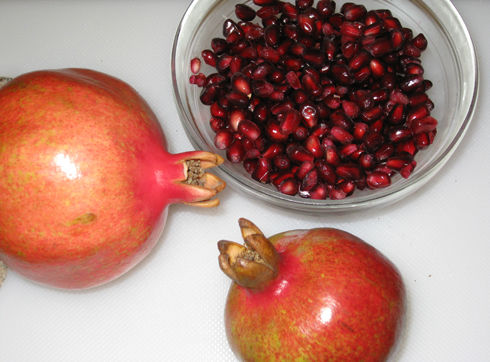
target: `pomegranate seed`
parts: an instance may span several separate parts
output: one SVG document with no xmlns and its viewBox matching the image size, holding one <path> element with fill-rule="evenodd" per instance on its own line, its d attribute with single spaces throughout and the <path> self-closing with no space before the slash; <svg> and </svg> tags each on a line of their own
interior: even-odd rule
<svg viewBox="0 0 490 362">
<path fill-rule="evenodd" d="M 281 56 L 277 50 L 271 47 L 257 47 L 258 56 L 272 63 L 277 63 L 281 60 Z"/>
<path fill-rule="evenodd" d="M 243 32 L 240 28 L 234 21 L 230 19 L 226 19 L 224 23 L 223 24 L 223 34 L 225 38 L 227 43 L 233 43 L 243 37 Z"/>
<path fill-rule="evenodd" d="M 207 76 L 205 86 L 208 86 L 214 84 L 218 84 L 222 83 L 227 79 L 222 75 L 217 73 L 213 73 Z"/>
<path fill-rule="evenodd" d="M 266 158 L 271 158 L 271 159 L 283 153 L 284 148 L 281 144 L 275 143 L 273 143 L 268 146 L 268 148 L 263 152 L 262 156 Z"/>
<path fill-rule="evenodd" d="M 245 95 L 249 95 L 251 92 L 251 88 L 249 79 L 242 73 L 238 72 L 237 72 L 232 75 L 231 81 L 233 89 L 244 94 Z"/>
<path fill-rule="evenodd" d="M 301 13 L 303 14 L 298 14 L 297 19 L 297 23 L 301 31 L 308 35 L 312 35 L 316 29 L 315 24 L 315 20 L 312 18 L 306 13 Z"/>
<path fill-rule="evenodd" d="M 304 124 L 309 128 L 311 128 L 315 127 L 318 123 L 318 114 L 317 110 L 314 106 L 314 105 L 308 102 L 309 103 L 304 103 L 300 108 L 301 115 L 303 119 Z"/>
<path fill-rule="evenodd" d="M 293 136 L 296 140 L 301 141 L 305 140 L 308 136 L 308 131 L 305 127 L 301 126 L 298 126 L 295 131 L 294 130 Z"/>
<path fill-rule="evenodd" d="M 387 159 L 386 164 L 386 166 L 395 170 L 400 170 L 410 162 L 410 160 L 405 159 L 407 158 L 399 157 L 394 156 L 396 157 L 391 157 Z"/>
<path fill-rule="evenodd" d="M 401 168 L 399 172 L 400 172 L 400 175 L 404 178 L 408 178 L 411 174 L 416 166 L 416 161 L 412 161 L 412 162 Z"/>
<path fill-rule="evenodd" d="M 201 66 L 201 60 L 199 58 L 195 57 L 196 58 L 191 59 L 191 72 L 195 74 L 199 73 Z"/>
<path fill-rule="evenodd" d="M 333 76 L 340 84 L 345 85 L 349 85 L 353 83 L 353 79 L 351 75 L 347 66 L 348 65 L 342 64 L 337 63 L 332 65 L 331 71 Z"/>
<path fill-rule="evenodd" d="M 408 64 L 405 70 L 406 74 L 413 75 L 423 75 L 424 73 L 424 69 L 421 65 L 417 64 Z"/>
<path fill-rule="evenodd" d="M 251 60 L 253 60 L 257 58 L 258 54 L 256 48 L 252 46 L 251 46 L 244 48 L 240 53 L 240 57 L 244 59 Z"/>
<path fill-rule="evenodd" d="M 436 119 L 430 116 L 428 116 L 423 118 L 414 120 L 411 124 L 411 128 L 413 133 L 417 135 L 418 134 L 432 131 L 436 129 L 438 123 Z"/>
<path fill-rule="evenodd" d="M 356 159 L 356 155 L 358 154 L 359 149 L 357 144 L 352 143 L 350 144 L 345 145 L 340 149 L 339 153 L 342 159 L 347 159 L 345 158 L 351 157 L 352 159 Z"/>
<path fill-rule="evenodd" d="M 336 166 L 340 163 L 340 158 L 338 153 L 337 152 L 336 148 L 332 146 L 327 146 L 325 152 L 325 159 L 327 163 L 331 165 Z"/>
<path fill-rule="evenodd" d="M 364 143 L 366 147 L 369 151 L 376 151 L 383 142 L 384 141 L 383 136 L 376 132 L 374 132 L 370 130 L 366 134 L 364 138 Z"/>
<path fill-rule="evenodd" d="M 369 64 L 370 66 L 371 72 L 375 78 L 380 78 L 384 76 L 386 71 L 384 64 L 378 59 L 372 59 Z"/>
<path fill-rule="evenodd" d="M 397 124 L 401 123 L 404 119 L 405 115 L 405 108 L 403 104 L 399 104 L 395 105 L 390 113 L 389 117 L 389 121 L 393 124 Z"/>
<path fill-rule="evenodd" d="M 304 180 L 303 179 L 309 172 L 315 168 L 315 164 L 311 161 L 306 161 L 302 163 L 301 163 L 297 169 L 295 173 L 296 178 L 300 180 Z"/>
<path fill-rule="evenodd" d="M 413 157 L 417 151 L 417 147 L 416 147 L 414 142 L 413 139 L 407 139 L 409 140 L 399 142 L 396 147 L 396 152 L 399 154 L 405 153 Z"/>
<path fill-rule="evenodd" d="M 286 112 L 285 112 L 282 120 L 280 124 L 280 128 L 281 132 L 285 135 L 288 135 L 294 132 L 295 130 L 299 125 L 301 120 L 301 116 L 299 112 L 295 110 L 290 110 Z"/>
<path fill-rule="evenodd" d="M 249 102 L 249 99 L 247 95 L 240 91 L 234 91 L 227 93 L 225 96 L 228 101 L 233 105 L 240 108 L 246 108 Z"/>
<path fill-rule="evenodd" d="M 226 154 L 228 160 L 233 163 L 239 163 L 243 161 L 245 153 L 245 150 L 242 144 L 239 140 L 235 140 L 227 149 Z"/>
<path fill-rule="evenodd" d="M 328 195 L 328 190 L 326 185 L 322 183 L 318 183 L 313 189 L 309 191 L 309 196 L 311 199 L 322 200 L 326 199 Z"/>
<path fill-rule="evenodd" d="M 273 142 L 277 142 L 281 143 L 286 141 L 288 137 L 288 135 L 283 134 L 281 131 L 280 125 L 277 123 L 272 121 L 268 123 L 266 128 L 266 132 L 268 136 Z"/>
<path fill-rule="evenodd" d="M 271 46 L 272 47 L 277 46 L 279 41 L 280 35 L 280 31 L 278 26 L 276 25 L 268 25 L 264 30 L 264 39 L 267 45 Z"/>
<path fill-rule="evenodd" d="M 241 122 L 246 119 L 247 119 L 247 115 L 244 109 L 235 109 L 230 113 L 229 120 L 230 125 L 232 129 L 236 132 L 238 131 L 238 127 Z"/>
<path fill-rule="evenodd" d="M 286 155 L 282 154 L 278 155 L 273 158 L 273 163 L 276 168 L 280 170 L 285 170 L 289 169 L 291 165 L 290 160 Z"/>
<path fill-rule="evenodd" d="M 201 102 L 205 105 L 211 105 L 215 100 L 218 93 L 218 87 L 215 85 L 210 85 L 203 88 L 201 94 L 200 93 L 200 98 Z"/>
<path fill-rule="evenodd" d="M 279 4 L 273 3 L 272 4 L 264 6 L 258 10 L 257 10 L 256 14 L 259 18 L 264 19 L 270 18 L 276 16 L 281 11 L 281 7 Z"/>
<path fill-rule="evenodd" d="M 201 55 L 205 63 L 213 67 L 215 67 L 217 62 L 216 57 L 213 51 L 206 49 L 201 52 Z"/>
<path fill-rule="evenodd" d="M 340 107 L 341 105 L 341 98 L 339 95 L 335 94 L 330 94 L 332 95 L 327 96 L 325 100 L 325 104 L 326 104 L 328 108 L 332 109 L 336 109 Z"/>
<path fill-rule="evenodd" d="M 394 147 L 393 145 L 389 143 L 384 143 L 386 144 L 381 145 L 377 151 L 375 153 L 375 159 L 380 162 L 385 161 L 391 156 L 393 155 L 394 151 Z"/>
<path fill-rule="evenodd" d="M 418 34 L 414 39 L 413 37 L 412 43 L 414 46 L 421 50 L 425 50 L 427 47 L 427 40 L 423 34 Z"/>
<path fill-rule="evenodd" d="M 404 91 L 406 92 L 410 92 L 418 88 L 423 82 L 423 77 L 419 75 L 408 75 L 404 81 L 400 84 L 400 88 Z"/>
<path fill-rule="evenodd" d="M 239 4 L 235 5 L 235 13 L 238 18 L 243 21 L 250 21 L 254 19 L 256 15 L 255 10 L 254 10 L 250 7 L 244 4 Z"/>
<path fill-rule="evenodd" d="M 353 136 L 354 140 L 359 141 L 361 141 L 364 137 L 369 128 L 369 127 L 366 123 L 362 122 L 357 122 L 354 124 L 353 131 Z"/>
<path fill-rule="evenodd" d="M 366 180 L 367 186 L 372 189 L 373 189 L 383 188 L 388 186 L 391 184 L 391 180 L 390 176 L 386 173 L 379 171 L 375 171 L 367 175 Z"/>
<path fill-rule="evenodd" d="M 301 182 L 300 189 L 302 191 L 311 191 L 316 185 L 317 187 L 319 177 L 318 175 L 318 171 L 315 169 L 313 169 L 305 175 Z"/>
<path fill-rule="evenodd" d="M 299 184 L 297 180 L 294 178 L 290 177 L 281 182 L 281 184 L 277 187 L 280 192 L 284 194 L 293 196 L 297 194 L 299 189 Z"/>
<path fill-rule="evenodd" d="M 378 36 L 384 31 L 384 27 L 382 23 L 382 22 L 378 20 L 374 22 L 369 24 L 365 24 L 368 25 L 364 28 L 363 35 L 365 37 L 369 37 L 373 36 L 374 37 Z"/>
<path fill-rule="evenodd" d="M 374 121 L 380 118 L 383 114 L 383 110 L 381 106 L 376 106 L 372 108 L 361 112 L 361 117 L 364 121 L 369 123 Z"/>
<path fill-rule="evenodd" d="M 343 100 L 342 103 L 342 107 L 345 114 L 347 116 L 351 118 L 356 118 L 358 117 L 360 113 L 360 109 L 358 105 L 354 102 L 346 100 Z"/>
<path fill-rule="evenodd" d="M 391 40 L 387 38 L 380 38 L 365 48 L 368 50 L 373 57 L 381 57 L 393 51 L 393 46 Z"/>
<path fill-rule="evenodd" d="M 358 179 L 361 177 L 361 171 L 359 167 L 357 165 L 353 164 L 342 164 L 344 165 L 339 165 L 336 169 L 337 176 L 341 178 L 353 180 Z"/>
<path fill-rule="evenodd" d="M 233 141 L 233 135 L 230 131 L 226 129 L 222 129 L 217 132 L 214 139 L 214 143 L 217 148 L 221 150 L 225 150 L 230 146 Z"/>
<path fill-rule="evenodd" d="M 317 10 L 320 15 L 325 18 L 330 16 L 334 14 L 335 10 L 335 5 L 336 7 L 335 1 L 331 0 L 319 0 L 317 4 Z"/>
<path fill-rule="evenodd" d="M 403 105 L 407 105 L 409 102 L 409 98 L 402 92 L 398 89 L 393 89 L 390 94 L 390 101 L 392 101 L 394 103 L 398 103 Z"/>
<path fill-rule="evenodd" d="M 231 60 L 232 62 L 232 56 L 230 55 L 224 54 L 217 58 L 216 69 L 217 69 L 219 73 L 223 74 L 226 73 L 230 66 Z"/>
<path fill-rule="evenodd" d="M 315 165 L 319 173 L 320 178 L 325 182 L 330 185 L 332 185 L 336 183 L 337 179 L 337 174 L 335 173 L 335 169 L 332 165 L 328 164 L 325 160 L 322 159 L 317 161 Z"/>
<path fill-rule="evenodd" d="M 375 162 L 375 159 L 373 155 L 368 153 L 363 153 L 359 158 L 359 162 L 360 166 L 364 169 L 370 169 L 374 166 Z"/>
<path fill-rule="evenodd" d="M 421 50 L 418 48 L 412 43 L 407 43 L 403 49 L 403 54 L 407 56 L 416 57 L 420 57 L 421 55 Z"/>
<path fill-rule="evenodd" d="M 340 187 L 334 187 L 329 190 L 329 198 L 333 200 L 339 200 L 344 199 L 348 196 L 347 195 Z"/>
<path fill-rule="evenodd" d="M 216 102 L 214 102 L 210 107 L 210 112 L 213 117 L 217 117 L 224 118 L 226 115 L 226 111 Z"/>
<path fill-rule="evenodd" d="M 244 169 L 250 174 L 253 174 L 256 168 L 257 164 L 257 160 L 255 159 L 245 159 L 243 162 Z"/>
<path fill-rule="evenodd" d="M 331 128 L 330 133 L 335 140 L 343 144 L 347 144 L 352 142 L 354 138 L 349 132 L 342 128 L 337 126 L 335 126 Z"/>
<path fill-rule="evenodd" d="M 347 21 L 355 21 L 359 20 L 365 16 L 367 12 L 367 9 L 362 5 L 358 5 L 350 3 L 345 3 L 341 9 L 341 13 L 345 15 L 344 16 Z"/>
<path fill-rule="evenodd" d="M 324 64 L 325 60 L 325 56 L 317 49 L 305 49 L 301 55 L 302 55 L 303 59 L 311 65 L 316 67 L 320 67 Z"/>
<path fill-rule="evenodd" d="M 303 162 L 308 161 L 313 162 L 314 160 L 314 156 L 307 150 L 302 146 L 295 144 L 291 144 L 286 148 L 286 152 L 289 157 L 291 161 L 295 162 L 299 164 Z"/>
<path fill-rule="evenodd" d="M 390 141 L 396 143 L 410 139 L 412 136 L 412 131 L 406 127 L 401 127 L 390 130 L 388 134 L 388 137 Z"/>
<path fill-rule="evenodd" d="M 273 115 L 277 115 L 281 113 L 285 113 L 286 112 L 294 109 L 294 105 L 290 101 L 286 101 L 284 102 L 278 103 L 273 106 L 272 106 L 270 110 Z"/>
<path fill-rule="evenodd" d="M 227 50 L 228 46 L 225 39 L 221 38 L 213 38 L 211 41 L 211 47 L 215 54 L 218 55 L 222 54 L 223 53 Z"/>
<path fill-rule="evenodd" d="M 211 129 L 216 133 L 217 132 L 223 128 L 225 128 L 226 124 L 224 120 L 222 118 L 212 117 L 209 122 L 210 124 Z"/>
<path fill-rule="evenodd" d="M 364 28 L 364 24 L 363 24 L 359 22 L 356 22 L 344 21 L 340 27 L 340 34 L 346 36 L 357 38 L 362 36 Z"/>
<path fill-rule="evenodd" d="M 305 141 L 305 148 L 316 158 L 321 158 L 324 154 L 320 141 L 318 137 L 314 135 L 310 135 Z"/>
<path fill-rule="evenodd" d="M 424 118 L 429 115 L 429 111 L 425 104 L 423 104 L 411 110 L 407 115 L 407 122 L 408 124 L 412 124 L 412 122 L 418 119 Z"/>
<path fill-rule="evenodd" d="M 261 133 L 260 129 L 254 122 L 247 120 L 242 120 L 238 125 L 238 132 L 248 138 L 249 140 L 254 141 L 259 137 Z"/>
<path fill-rule="evenodd" d="M 254 179 L 262 183 L 268 183 L 271 171 L 272 168 L 270 159 L 269 159 L 262 157 L 257 160 L 257 164 L 252 176 Z"/>
<path fill-rule="evenodd" d="M 360 69 L 365 66 L 369 64 L 371 57 L 368 52 L 362 50 L 354 56 L 350 61 L 349 64 L 349 68 L 355 71 Z"/>
</svg>

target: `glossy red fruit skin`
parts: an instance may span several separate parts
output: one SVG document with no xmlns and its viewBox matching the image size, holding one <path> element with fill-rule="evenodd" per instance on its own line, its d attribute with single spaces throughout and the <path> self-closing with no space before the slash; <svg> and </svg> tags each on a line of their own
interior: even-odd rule
<svg viewBox="0 0 490 362">
<path fill-rule="evenodd" d="M 81 289 L 97 286 L 114 279 L 126 272 L 143 259 L 157 243 L 166 221 L 167 205 L 181 201 L 193 202 L 195 192 L 180 183 L 185 177 L 185 165 L 180 161 L 188 156 L 199 155 L 200 151 L 173 155 L 166 151 L 166 142 L 158 120 L 146 102 L 126 83 L 109 75 L 85 69 L 63 69 L 27 73 L 16 78 L 0 89 L 0 143 L 3 147 L 0 152 L 0 258 L 13 270 L 40 283 L 60 288 Z"/>
<path fill-rule="evenodd" d="M 225 323 L 228 340 L 233 351 L 240 359 L 248 361 L 292 360 L 315 361 L 385 361 L 393 350 L 403 326 L 405 310 L 405 291 L 402 279 L 395 266 L 374 248 L 356 237 L 346 232 L 328 227 L 308 230 L 296 230 L 278 234 L 269 238 L 280 255 L 279 275 L 262 290 L 248 289 L 233 283 L 228 294 L 225 312 Z"/>
</svg>

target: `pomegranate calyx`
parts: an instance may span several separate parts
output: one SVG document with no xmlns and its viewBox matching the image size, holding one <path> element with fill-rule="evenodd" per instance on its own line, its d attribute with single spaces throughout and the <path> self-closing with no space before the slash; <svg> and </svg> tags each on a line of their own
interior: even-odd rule
<svg viewBox="0 0 490 362">
<path fill-rule="evenodd" d="M 2 284 L 6 277 L 7 273 L 7 267 L 0 259 L 0 286 L 1 288 Z"/>
<path fill-rule="evenodd" d="M 219 203 L 219 199 L 212 199 L 214 196 L 225 188 L 226 183 L 216 175 L 203 171 L 206 169 L 218 166 L 224 162 L 224 159 L 215 153 L 204 152 L 194 152 L 180 160 L 184 166 L 184 180 L 180 181 L 181 184 L 188 188 L 189 192 L 192 196 L 192 201 L 185 202 L 185 204 L 198 207 L 216 207 Z"/>
<path fill-rule="evenodd" d="M 222 271 L 236 283 L 244 287 L 254 289 L 260 289 L 266 286 L 272 280 L 276 277 L 277 273 L 279 256 L 271 243 L 257 227 L 253 223 L 246 219 L 240 217 L 239 224 L 245 244 L 243 245 L 230 241 L 222 240 L 218 242 L 218 248 L 220 252 L 219 259 L 219 264 Z"/>
</svg>

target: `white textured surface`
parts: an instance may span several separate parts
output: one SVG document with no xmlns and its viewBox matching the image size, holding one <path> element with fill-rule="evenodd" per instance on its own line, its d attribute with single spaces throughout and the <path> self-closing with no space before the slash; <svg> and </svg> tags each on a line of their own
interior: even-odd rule
<svg viewBox="0 0 490 362">
<path fill-rule="evenodd" d="M 316 227 L 326 225 L 346 229 L 371 243 L 397 264 L 403 275 L 408 289 L 409 317 L 403 348 L 397 358 L 401 361 L 490 361 L 490 224 L 487 219 L 490 202 L 490 157 L 488 142 L 490 133 L 489 74 L 490 45 L 488 41 L 490 0 L 453 0 L 467 24 L 477 46 L 481 65 L 481 89 L 479 106 L 470 129 L 452 160 L 425 188 L 399 203 L 383 209 L 353 214 L 317 216 L 300 215 L 266 206 L 228 189 L 222 195 L 222 205 L 216 210 L 198 210 L 180 206 L 171 207 L 168 222 L 161 242 L 150 257 L 130 273 L 112 284 L 84 292 L 65 292 L 38 286 L 10 272 L 0 291 L 0 361 L 230 361 L 235 360 L 228 348 L 223 327 L 223 309 L 229 282 L 218 269 L 216 242 L 220 239 L 239 240 L 238 217 L 246 217 L 256 222 L 267 235 L 288 229 Z M 174 33 L 189 1 L 172 0 L 28 1 L 1 0 L 0 5 L 0 74 L 11 76 L 37 69 L 68 67 L 89 67 L 118 76 L 133 85 L 149 102 L 161 120 L 173 153 L 192 149 L 177 118 L 172 95 L 170 57 Z"/>
</svg>

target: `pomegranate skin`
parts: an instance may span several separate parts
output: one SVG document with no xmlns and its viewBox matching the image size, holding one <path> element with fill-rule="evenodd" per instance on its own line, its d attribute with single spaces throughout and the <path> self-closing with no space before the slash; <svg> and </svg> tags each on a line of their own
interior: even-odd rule
<svg viewBox="0 0 490 362">
<path fill-rule="evenodd" d="M 225 312 L 225 323 L 228 340 L 236 356 L 245 361 L 284 361 L 288 360 L 317 361 L 383 361 L 387 359 L 400 334 L 405 312 L 405 292 L 401 277 L 395 266 L 371 246 L 349 233 L 328 227 L 309 230 L 296 230 L 278 234 L 268 238 L 280 256 L 277 276 L 265 288 L 258 290 L 246 288 L 233 283 L 229 291 Z"/>
<path fill-rule="evenodd" d="M 86 69 L 65 69 L 32 72 L 19 76 L 0 89 L 0 257 L 10 268 L 39 283 L 61 288 L 79 289 L 97 286 L 116 278 L 133 267 L 149 253 L 160 237 L 167 215 L 167 205 L 177 202 L 193 202 L 202 200 L 199 188 L 184 184 L 187 172 L 186 159 L 203 156 L 200 151 L 174 155 L 167 152 L 164 135 L 156 117 L 146 102 L 126 83 L 109 75 Z"/>
</svg>

